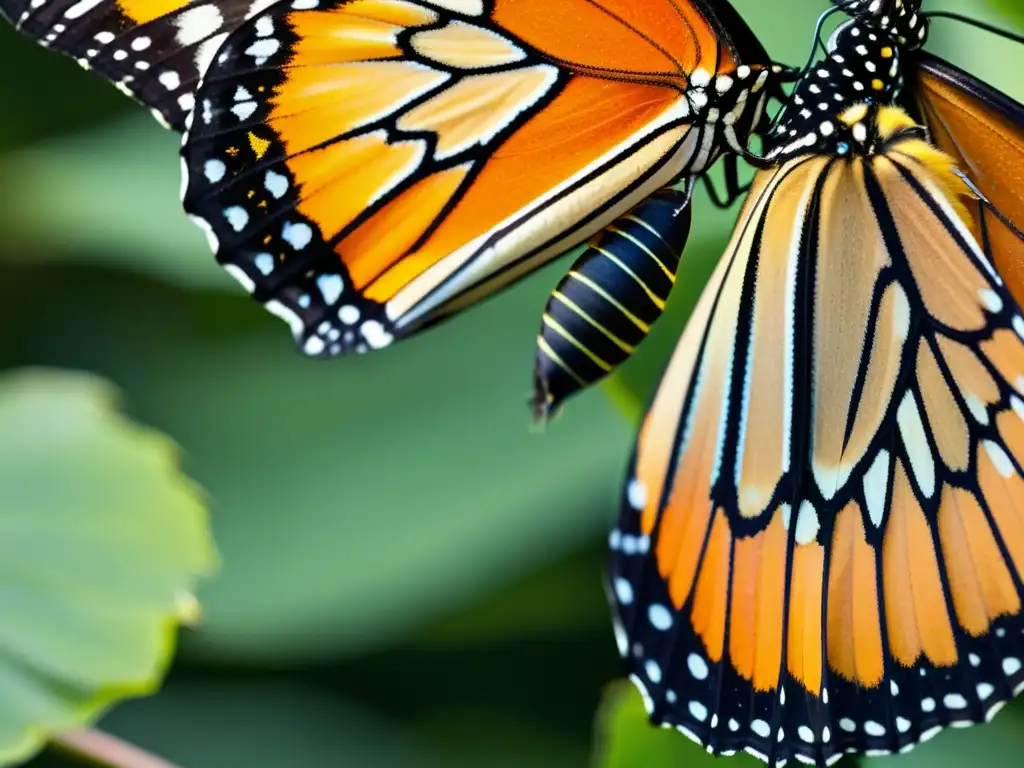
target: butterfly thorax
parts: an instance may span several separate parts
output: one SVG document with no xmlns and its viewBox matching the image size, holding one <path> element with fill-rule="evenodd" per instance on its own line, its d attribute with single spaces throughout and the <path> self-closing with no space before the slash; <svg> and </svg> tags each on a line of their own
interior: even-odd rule
<svg viewBox="0 0 1024 768">
<path fill-rule="evenodd" d="M 741 65 L 733 72 L 712 76 L 704 70 L 697 70 L 690 77 L 682 110 L 692 123 L 702 127 L 709 136 L 724 139 L 724 143 L 718 140 L 706 142 L 707 151 L 700 151 L 688 170 L 688 174 L 701 174 L 716 160 L 727 146 L 738 152 L 745 152 L 751 135 L 759 130 L 764 112 L 764 107 L 770 90 L 768 86 L 774 73 L 770 68 Z"/>
<path fill-rule="evenodd" d="M 766 158 L 781 159 L 807 153 L 830 154 L 844 154 L 850 147 L 862 145 L 867 138 L 866 129 L 845 125 L 838 117 L 854 106 L 877 103 L 888 104 L 898 95 L 903 85 L 900 63 L 900 46 L 871 31 L 857 21 L 850 21 L 839 27 L 828 42 L 829 58 L 811 67 L 796 85 L 779 123 L 767 141 Z"/>
</svg>

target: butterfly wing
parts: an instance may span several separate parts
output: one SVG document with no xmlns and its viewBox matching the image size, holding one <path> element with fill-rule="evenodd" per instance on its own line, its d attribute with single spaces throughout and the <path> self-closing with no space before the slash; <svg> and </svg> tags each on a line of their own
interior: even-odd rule
<svg viewBox="0 0 1024 768">
<path fill-rule="evenodd" d="M 1018 233 L 1024 225 L 1024 111 L 1023 105 L 966 72 L 933 55 L 921 52 L 917 54 L 916 87 L 912 88 L 917 108 L 937 146 L 955 159 L 979 190 L 1017 228 L 1016 232 L 993 214 L 992 210 L 979 204 L 973 218 L 976 239 L 987 247 L 1000 273 L 1018 302 L 1024 301 L 1024 242 Z"/>
<path fill-rule="evenodd" d="M 822 766 L 848 751 L 872 753 L 903 751 L 946 726 L 984 721 L 1024 685 L 1021 599 L 1024 568 L 1024 318 L 963 222 L 950 162 L 923 140 L 898 140 L 880 154 L 854 157 L 802 156 L 759 174 L 735 234 L 667 369 L 640 432 L 618 528 L 612 534 L 611 589 L 621 647 L 630 673 L 644 691 L 653 720 L 675 726 L 714 752 L 748 751 L 772 763 L 789 757 Z"/>
<path fill-rule="evenodd" d="M 712 131 L 696 122 L 692 86 L 737 87 L 753 102 L 768 72 L 740 65 L 741 53 L 724 35 L 703 3 L 657 0 L 641 4 L 619 0 L 572 0 L 556 4 L 540 0 L 429 2 L 425 0 L 335 0 L 274 5 L 242 26 L 223 46 L 200 91 L 195 120 L 184 147 L 185 207 L 210 231 L 219 260 L 269 309 L 287 320 L 306 354 L 329 355 L 378 347 L 442 318 L 511 282 L 596 232 L 656 190 L 704 163 L 717 151 Z"/>
<path fill-rule="evenodd" d="M 176 131 L 182 131 L 194 104 L 194 91 L 201 76 L 227 34 L 247 18 L 271 4 L 273 0 L 50 0 L 41 3 L 26 0 L 0 0 L 0 11 L 23 32 L 51 48 L 74 58 L 87 68 L 94 70 L 152 109 L 158 118 Z"/>
</svg>

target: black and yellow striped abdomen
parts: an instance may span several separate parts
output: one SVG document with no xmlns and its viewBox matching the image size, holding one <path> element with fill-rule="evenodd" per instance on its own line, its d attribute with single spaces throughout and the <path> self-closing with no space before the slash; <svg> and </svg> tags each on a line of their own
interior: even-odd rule
<svg viewBox="0 0 1024 768">
<path fill-rule="evenodd" d="M 655 194 L 595 237 L 553 292 L 545 309 L 535 357 L 533 406 L 536 419 L 542 420 L 569 396 L 601 379 L 628 358 L 647 334 L 664 309 L 690 229 L 689 193 L 668 188 Z"/>
</svg>

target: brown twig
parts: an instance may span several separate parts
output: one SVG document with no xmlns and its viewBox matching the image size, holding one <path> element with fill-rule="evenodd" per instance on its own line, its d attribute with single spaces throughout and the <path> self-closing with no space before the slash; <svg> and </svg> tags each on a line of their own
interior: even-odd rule
<svg viewBox="0 0 1024 768">
<path fill-rule="evenodd" d="M 83 729 L 59 734 L 52 738 L 54 744 L 77 755 L 109 768 L 181 768 L 176 765 L 111 735 L 95 729 Z"/>
</svg>

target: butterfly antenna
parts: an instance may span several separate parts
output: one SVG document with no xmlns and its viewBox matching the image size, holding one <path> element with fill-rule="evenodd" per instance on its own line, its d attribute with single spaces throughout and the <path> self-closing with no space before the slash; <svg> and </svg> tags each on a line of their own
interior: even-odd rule
<svg viewBox="0 0 1024 768">
<path fill-rule="evenodd" d="M 1014 234 L 1020 239 L 1024 241 L 1024 235 L 1012 221 L 1010 221 L 974 183 L 967 175 L 958 169 L 954 169 L 954 173 L 963 181 L 977 198 L 982 205 L 986 208 Z"/>
<path fill-rule="evenodd" d="M 935 18 L 944 18 L 960 22 L 1018 43 L 1024 44 L 1024 35 L 1018 34 L 974 18 L 953 12 L 947 11 L 929 11 L 921 14 L 930 19 Z"/>
<path fill-rule="evenodd" d="M 798 80 L 804 76 L 811 68 L 814 64 L 819 49 L 823 52 L 827 52 L 823 41 L 821 35 L 824 24 L 828 18 L 841 9 L 838 5 L 836 5 L 823 12 L 818 18 L 812 39 L 813 41 L 806 63 L 801 69 L 794 71 L 797 73 L 793 80 Z M 785 108 L 781 108 L 774 116 L 765 133 L 770 133 L 777 125 L 785 111 Z"/>
</svg>

